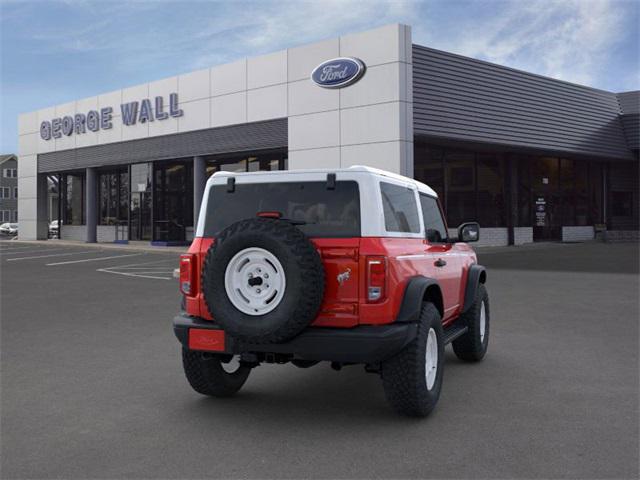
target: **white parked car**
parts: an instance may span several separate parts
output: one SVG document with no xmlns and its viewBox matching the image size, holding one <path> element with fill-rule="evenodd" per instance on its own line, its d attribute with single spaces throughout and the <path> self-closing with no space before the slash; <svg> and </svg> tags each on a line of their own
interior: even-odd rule
<svg viewBox="0 0 640 480">
<path fill-rule="evenodd" d="M 49 238 L 53 238 L 55 239 L 59 238 L 59 222 L 58 220 L 54 220 L 50 222 L 48 231 L 49 237 Z"/>
<path fill-rule="evenodd" d="M 5 223 L 1 225 L 0 226 L 0 234 L 9 235 L 13 236 L 18 234 L 18 224 L 16 223 Z"/>
</svg>

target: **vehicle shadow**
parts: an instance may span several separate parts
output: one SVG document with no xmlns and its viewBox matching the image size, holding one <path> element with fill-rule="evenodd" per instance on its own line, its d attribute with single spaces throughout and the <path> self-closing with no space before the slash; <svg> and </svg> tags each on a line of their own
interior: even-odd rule
<svg viewBox="0 0 640 480">
<path fill-rule="evenodd" d="M 304 429 L 315 432 L 321 424 L 323 429 L 369 429 L 374 422 L 376 429 L 387 426 L 394 428 L 413 425 L 418 429 L 421 421 L 397 414 L 386 400 L 380 375 L 366 373 L 361 365 L 347 366 L 339 372 L 333 371 L 326 362 L 308 369 L 298 369 L 290 365 L 260 366 L 260 375 L 251 375 L 242 390 L 231 398 L 212 398 L 201 396 L 193 396 L 180 407 L 178 415 L 197 420 L 201 425 L 221 429 L 221 422 L 233 429 L 240 428 L 247 422 L 251 422 L 251 429 L 283 429 L 283 424 L 297 430 Z M 457 359 L 452 352 L 446 351 L 445 370 L 449 375 L 461 368 L 467 368 L 468 364 Z M 450 408 L 440 400 L 435 412 Z"/>
<path fill-rule="evenodd" d="M 243 389 L 231 398 L 218 398 L 196 397 L 186 407 L 190 415 L 196 415 L 202 422 L 210 422 L 212 427 L 219 424 L 221 418 L 250 418 L 253 423 L 265 428 L 282 428 L 283 422 L 297 429 L 306 428 L 316 429 L 320 420 L 326 427 L 363 426 L 374 420 L 378 426 L 386 422 L 396 424 L 404 418 L 395 413 L 386 401 L 379 375 L 365 373 L 362 366 L 348 366 L 335 373 L 326 362 L 309 369 L 298 369 L 292 366 L 262 366 L 258 369 L 270 369 L 266 374 L 250 376 Z"/>
</svg>

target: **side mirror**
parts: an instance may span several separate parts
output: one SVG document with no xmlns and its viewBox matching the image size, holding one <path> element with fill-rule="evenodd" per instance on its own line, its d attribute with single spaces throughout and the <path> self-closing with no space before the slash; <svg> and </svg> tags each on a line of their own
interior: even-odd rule
<svg viewBox="0 0 640 480">
<path fill-rule="evenodd" d="M 475 222 L 462 223 L 458 228 L 458 241 L 467 243 L 472 242 L 477 242 L 480 237 L 480 225 Z"/>
</svg>

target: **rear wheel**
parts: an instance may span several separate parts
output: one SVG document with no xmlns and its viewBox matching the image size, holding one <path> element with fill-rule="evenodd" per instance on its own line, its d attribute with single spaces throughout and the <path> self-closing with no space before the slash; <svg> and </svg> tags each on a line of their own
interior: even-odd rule
<svg viewBox="0 0 640 480">
<path fill-rule="evenodd" d="M 240 390 L 249 375 L 251 368 L 242 364 L 237 356 L 231 357 L 211 354 L 195 351 L 191 351 L 183 348 L 182 352 L 183 366 L 186 378 L 193 389 L 200 394 L 217 397 L 228 397 Z"/>
<path fill-rule="evenodd" d="M 440 394 L 443 376 L 444 356 L 444 341 L 440 315 L 436 307 L 432 303 L 426 302 L 423 305 L 416 338 L 410 343 L 398 354 L 382 363 L 382 376 L 384 389 L 387 399 L 399 413 L 410 416 L 423 417 L 429 414 L 437 403 Z"/>
</svg>

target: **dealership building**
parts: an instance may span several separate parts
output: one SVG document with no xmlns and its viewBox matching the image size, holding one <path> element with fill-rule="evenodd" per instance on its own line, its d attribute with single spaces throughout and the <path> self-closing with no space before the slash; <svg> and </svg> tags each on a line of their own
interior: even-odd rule
<svg viewBox="0 0 640 480">
<path fill-rule="evenodd" d="M 162 245 L 182 244 L 191 240 L 206 180 L 213 172 L 346 167 L 363 164 L 413 177 L 431 186 L 439 194 L 450 229 L 465 221 L 479 221 L 483 245 L 521 244 L 536 241 L 586 241 L 598 236 L 610 240 L 638 239 L 639 221 L 640 92 L 615 93 L 561 81 L 413 44 L 410 26 L 394 24 L 189 73 L 90 97 L 19 116 L 19 238 L 47 239 L 49 221 L 60 219 L 60 238 L 84 241 L 147 241 Z"/>
</svg>

